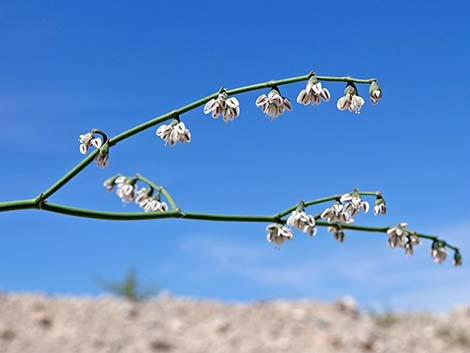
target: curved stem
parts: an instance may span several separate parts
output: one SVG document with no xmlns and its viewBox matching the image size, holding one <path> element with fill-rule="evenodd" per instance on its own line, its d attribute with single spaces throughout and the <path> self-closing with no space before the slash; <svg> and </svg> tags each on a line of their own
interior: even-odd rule
<svg viewBox="0 0 470 353">
<path fill-rule="evenodd" d="M 73 207 L 47 202 L 38 197 L 37 199 L 20 200 L 0 203 L 0 211 L 18 210 L 25 209 L 37 209 L 71 216 L 88 218 L 105 220 L 126 221 L 131 221 L 172 218 L 181 219 L 212 221 L 235 222 L 256 222 L 260 223 L 275 222 L 285 223 L 286 219 L 280 219 L 279 214 L 273 215 L 235 215 L 215 214 L 188 212 L 184 212 L 178 209 L 164 212 L 150 212 L 146 213 L 140 212 L 114 212 L 86 209 Z M 383 227 L 375 227 L 346 224 L 338 224 L 321 221 L 316 221 L 316 225 L 322 227 L 337 226 L 342 229 L 347 229 L 355 231 L 359 231 L 381 233 L 386 233 L 391 227 L 387 226 Z M 445 246 L 454 251 L 459 252 L 459 248 L 452 245 L 440 239 L 436 236 L 417 233 L 413 233 L 420 238 L 442 242 Z M 312 202 L 322 200 L 322 199 L 310 201 Z M 329 199 L 334 198 L 334 196 L 330 196 Z"/>
<path fill-rule="evenodd" d="M 158 219 L 167 219 L 171 218 L 210 221 L 235 222 L 255 222 L 259 223 L 278 222 L 279 220 L 277 215 L 233 215 L 187 212 L 179 210 L 175 210 L 163 212 L 150 212 L 146 213 L 140 212 L 112 212 L 95 210 L 72 207 L 53 203 L 43 203 L 41 209 L 46 211 L 79 217 L 107 220 L 124 221 L 132 221 Z M 317 221 L 316 225 L 322 227 L 337 226 L 343 229 L 368 232 L 381 233 L 386 233 L 391 227 L 387 226 L 383 227 L 376 227 L 346 224 L 338 224 L 321 221 Z M 414 233 L 420 238 L 436 241 L 442 241 L 436 236 Z M 451 245 L 444 241 L 445 246 L 457 252 L 458 248 Z M 280 221 L 285 224 L 285 219 Z M 39 207 L 29 207 L 33 209 Z"/>
<path fill-rule="evenodd" d="M 160 186 L 154 183 L 154 182 L 139 174 L 135 176 L 141 181 L 147 184 L 155 190 L 159 191 L 166 199 L 170 205 L 170 207 L 174 210 L 178 209 L 174 200 L 167 190 L 162 186 Z"/>
<path fill-rule="evenodd" d="M 127 130 L 109 139 L 107 144 L 111 147 L 124 140 L 132 136 L 158 124 L 171 119 L 177 117 L 206 103 L 210 100 L 217 97 L 220 91 L 218 91 L 184 106 L 154 118 Z M 308 80 L 311 76 L 311 73 L 306 75 L 277 80 L 267 81 L 267 82 L 250 85 L 226 91 L 228 95 L 232 95 L 260 89 L 289 84 Z M 55 183 L 45 191 L 43 193 L 44 199 L 50 196 L 57 191 L 88 165 L 93 159 L 99 150 L 96 150 L 86 157 Z M 369 84 L 377 79 L 373 78 L 369 79 L 360 79 L 349 77 L 315 76 L 320 81 L 345 82 L 352 82 L 365 84 Z"/>
</svg>

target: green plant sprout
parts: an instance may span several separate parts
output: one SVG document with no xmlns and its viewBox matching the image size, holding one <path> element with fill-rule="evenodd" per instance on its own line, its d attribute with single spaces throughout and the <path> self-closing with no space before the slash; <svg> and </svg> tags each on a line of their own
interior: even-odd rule
<svg viewBox="0 0 470 353">
<path fill-rule="evenodd" d="M 110 191 L 116 190 L 116 194 L 126 203 L 135 202 L 142 208 L 142 212 L 113 212 L 73 207 L 55 203 L 48 200 L 52 196 L 89 165 L 94 161 L 102 168 L 106 167 L 109 157 L 110 149 L 122 141 L 163 122 L 170 121 L 157 129 L 156 134 L 170 146 L 191 141 L 191 132 L 181 120 L 182 115 L 204 105 L 204 114 L 210 114 L 216 120 L 220 115 L 225 122 L 234 121 L 240 114 L 240 104 L 235 95 L 262 89 L 270 89 L 268 93 L 260 95 L 255 103 L 270 119 L 276 119 L 286 111 L 292 110 L 292 105 L 289 99 L 281 95 L 279 87 L 285 85 L 306 81 L 306 87 L 299 92 L 297 103 L 305 105 L 319 105 L 321 101 L 328 102 L 331 98 L 329 91 L 323 87 L 321 82 L 346 82 L 346 87 L 343 96 L 337 100 L 337 109 L 359 113 L 365 102 L 355 85 L 369 85 L 369 98 L 374 105 L 382 98 L 382 91 L 375 78 L 359 79 L 348 76 L 341 77 L 319 76 L 312 72 L 305 75 L 260 83 L 233 89 L 222 88 L 214 93 L 138 125 L 110 138 L 102 130 L 94 129 L 80 136 L 80 152 L 86 155 L 91 147 L 96 147 L 76 165 L 47 189 L 34 198 L 23 200 L 0 202 L 0 212 L 29 209 L 33 209 L 79 217 L 122 221 L 160 219 L 167 218 L 231 222 L 252 222 L 269 223 L 266 229 L 268 241 L 278 245 L 293 238 L 293 227 L 314 237 L 318 227 L 327 227 L 337 241 L 343 242 L 345 238 L 345 230 L 381 233 L 388 234 L 388 243 L 392 248 L 399 247 L 404 249 L 407 255 L 413 254 L 414 248 L 422 239 L 431 240 L 431 255 L 435 262 L 440 263 L 445 262 L 449 250 L 453 251 L 453 261 L 455 266 L 462 265 L 462 257 L 458 248 L 433 235 L 422 234 L 408 228 L 406 223 L 401 223 L 395 226 L 373 227 L 352 224 L 356 215 L 368 212 L 370 207 L 366 198 L 375 198 L 373 210 L 375 215 L 382 215 L 386 213 L 386 205 L 382 193 L 377 191 L 353 191 L 312 200 L 302 201 L 285 210 L 272 215 L 237 215 L 198 213 L 185 211 L 179 208 L 174 200 L 166 189 L 141 175 L 129 176 L 117 175 L 106 180 L 103 185 Z M 329 202 L 330 206 L 315 215 L 306 212 L 309 207 Z M 141 183 L 145 186 L 139 189 Z"/>
<path fill-rule="evenodd" d="M 141 301 L 151 296 L 157 295 L 160 291 L 159 287 L 150 291 L 145 291 L 140 287 L 138 276 L 135 270 L 131 269 L 126 272 L 126 273 L 122 280 L 116 282 L 100 279 L 97 280 L 98 285 L 104 290 L 113 294 L 120 297 L 136 302 Z"/>
</svg>

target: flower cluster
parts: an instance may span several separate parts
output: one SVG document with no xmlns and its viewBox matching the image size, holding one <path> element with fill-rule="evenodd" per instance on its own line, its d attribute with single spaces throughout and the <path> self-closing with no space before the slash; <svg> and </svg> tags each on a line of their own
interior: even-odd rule
<svg viewBox="0 0 470 353">
<path fill-rule="evenodd" d="M 116 195 L 125 203 L 135 202 L 137 204 L 146 212 L 163 212 L 168 210 L 168 207 L 166 203 L 160 200 L 160 192 L 156 196 L 152 196 L 154 190 L 151 188 L 142 188 L 138 191 L 136 185 L 137 177 L 130 178 L 120 175 L 107 179 L 103 184 L 108 191 L 112 191 L 116 185 Z"/>
<path fill-rule="evenodd" d="M 332 206 L 325 209 L 321 214 L 321 218 L 325 218 L 330 223 L 334 223 L 349 224 L 354 222 L 353 216 L 354 218 L 361 210 L 365 213 L 367 213 L 369 209 L 369 202 L 362 200 L 362 199 L 358 190 L 354 190 L 353 192 L 344 194 L 339 198 L 339 202 L 337 202 Z"/>
<path fill-rule="evenodd" d="M 160 200 L 159 193 L 156 197 L 152 197 L 153 190 L 151 189 L 143 188 L 138 191 L 135 199 L 135 203 L 139 205 L 145 212 L 163 212 L 168 211 L 168 207 L 166 203 Z"/>
<path fill-rule="evenodd" d="M 172 147 L 175 146 L 178 141 L 181 143 L 190 142 L 191 140 L 191 135 L 190 131 L 186 127 L 184 123 L 176 119 L 175 119 L 168 125 L 161 125 L 157 130 L 155 134 L 165 141 L 165 145 L 168 144 Z"/>
<path fill-rule="evenodd" d="M 293 234 L 290 228 L 278 223 L 272 223 L 266 227 L 267 232 L 268 230 L 267 238 L 268 242 L 273 242 L 278 245 L 281 245 L 285 240 L 289 240 L 293 239 Z"/>
<path fill-rule="evenodd" d="M 348 109 L 350 111 L 358 114 L 365 102 L 363 98 L 358 95 L 357 89 L 354 83 L 348 82 L 344 92 L 344 96 L 340 98 L 337 102 L 337 108 L 340 110 L 344 110 Z"/>
<path fill-rule="evenodd" d="M 233 120 L 239 116 L 240 112 L 240 104 L 236 97 L 229 97 L 229 92 L 222 88 L 217 97 L 209 100 L 204 107 L 204 113 L 207 114 L 211 113 L 213 118 L 217 119 L 221 114 L 225 122 Z M 255 102 L 256 106 L 261 108 L 262 112 L 273 119 L 279 117 L 287 110 L 292 111 L 292 106 L 290 100 L 286 97 L 282 96 L 278 87 L 273 83 L 272 87 L 269 93 L 260 95 Z M 315 106 L 320 104 L 321 100 L 328 102 L 331 98 L 329 90 L 323 87 L 317 76 L 312 72 L 309 77 L 305 88 L 300 91 L 297 97 L 297 103 L 305 105 L 311 104 Z M 347 83 L 344 96 L 340 98 L 337 103 L 338 110 L 349 110 L 358 114 L 365 102 L 363 98 L 359 96 L 358 91 L 352 79 L 348 80 L 346 78 Z M 382 92 L 377 82 L 371 80 L 369 92 L 370 98 L 374 105 L 382 98 Z M 156 133 L 173 146 L 179 139 L 175 136 L 171 137 L 172 130 L 164 124 Z M 184 139 L 179 141 L 186 142 Z"/>
<path fill-rule="evenodd" d="M 351 193 L 347 193 L 341 196 L 340 201 L 344 206 L 344 212 L 349 213 L 351 218 L 357 215 L 362 208 L 364 213 L 367 213 L 369 209 L 369 202 L 362 200 L 358 190 L 355 190 Z"/>
<path fill-rule="evenodd" d="M 330 93 L 327 89 L 322 87 L 322 85 L 314 75 L 308 80 L 308 81 L 305 89 L 301 90 L 297 98 L 297 103 L 305 105 L 311 104 L 314 105 L 319 105 L 322 98 L 326 103 L 331 99 Z"/>
<path fill-rule="evenodd" d="M 233 120 L 239 116 L 240 112 L 240 105 L 238 100 L 234 97 L 228 98 L 228 95 L 223 89 L 216 99 L 212 99 L 208 102 L 206 104 L 204 108 L 204 113 L 207 114 L 212 113 L 212 118 L 217 119 L 219 115 L 222 115 L 223 120 L 227 122 Z"/>
<path fill-rule="evenodd" d="M 95 156 L 94 160 L 100 168 L 105 168 L 107 165 L 109 157 L 109 148 L 108 143 L 103 144 L 103 140 L 99 137 L 95 137 L 95 133 L 101 134 L 106 142 L 107 142 L 107 138 L 105 134 L 98 130 L 94 129 L 87 133 L 83 134 L 79 136 L 80 147 L 80 151 L 82 154 L 86 154 L 91 146 L 93 146 L 99 150 L 98 154 Z"/>
<path fill-rule="evenodd" d="M 136 180 L 135 178 L 128 178 L 123 176 L 119 176 L 113 181 L 116 186 L 116 195 L 120 198 L 123 203 L 129 203 L 134 201 L 136 188 L 135 186 Z M 110 190 L 109 183 L 105 182 L 105 187 L 112 192 L 112 188 Z"/>
<path fill-rule="evenodd" d="M 325 218 L 330 223 L 334 223 L 336 222 L 344 224 L 349 224 L 353 222 L 354 221 L 351 217 L 351 215 L 345 208 L 341 203 L 337 202 L 332 206 L 324 210 L 321 215 L 321 218 Z"/>
<path fill-rule="evenodd" d="M 311 236 L 315 236 L 317 230 L 315 227 L 315 218 L 311 215 L 306 214 L 303 210 L 296 210 L 292 212 L 287 221 L 287 225 L 295 227 L 304 232 L 309 234 Z"/>
<path fill-rule="evenodd" d="M 407 228 L 407 223 L 401 223 L 396 226 L 389 228 L 387 231 L 388 237 L 389 235 L 388 242 L 389 246 L 393 248 L 398 247 L 404 248 L 406 255 L 413 255 L 413 246 L 420 244 L 420 240 L 416 233 L 410 232 Z"/>
<path fill-rule="evenodd" d="M 257 98 L 256 102 L 256 106 L 261 108 L 262 112 L 272 118 L 276 118 L 282 114 L 286 109 L 290 111 L 292 110 L 292 106 L 288 98 L 281 96 L 279 89 L 277 87 L 273 87 L 267 95 L 263 94 Z"/>
</svg>

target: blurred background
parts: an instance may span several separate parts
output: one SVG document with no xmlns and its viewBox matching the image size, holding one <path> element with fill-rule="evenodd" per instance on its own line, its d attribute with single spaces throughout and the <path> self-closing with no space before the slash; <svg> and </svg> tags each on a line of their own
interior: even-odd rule
<svg viewBox="0 0 470 353">
<path fill-rule="evenodd" d="M 282 94 L 292 99 L 294 110 L 271 122 L 253 104 L 263 90 L 240 95 L 241 116 L 230 124 L 204 115 L 201 108 L 181 116 L 192 133 L 192 143 L 166 148 L 152 128 L 111 149 L 109 166 L 102 171 L 93 164 L 49 200 L 55 203 L 102 210 L 137 211 L 137 205 L 126 205 L 102 187 L 103 180 L 117 173 L 132 175 L 138 172 L 168 188 L 180 208 L 187 211 L 244 214 L 271 214 L 303 200 L 354 190 L 383 191 L 388 207 L 387 217 L 359 216 L 355 222 L 366 225 L 392 225 L 405 220 L 412 229 L 437 235 L 461 247 L 465 266 L 453 269 L 451 260 L 436 266 L 430 256 L 430 243 L 423 242 L 412 257 L 388 248 L 385 234 L 348 232 L 345 244 L 339 244 L 323 228 L 313 240 L 298 231 L 294 240 L 277 249 L 266 241 L 265 224 L 239 224 L 176 220 L 117 222 L 83 219 L 36 211 L 1 213 L 0 286 L 5 291 L 36 291 L 52 294 L 95 295 L 103 292 L 95 278 L 120 279 L 132 267 L 144 283 L 156 284 L 176 295 L 232 301 L 311 298 L 330 301 L 349 293 L 365 308 L 443 311 L 469 303 L 470 273 L 464 261 L 470 252 L 468 101 L 470 94 L 468 3 L 462 1 L 430 2 L 397 1 L 380 3 L 339 1 L 329 2 L 239 2 L 102 1 L 58 2 L 45 0 L 5 2 L 0 6 L 0 92 L 1 201 L 35 197 L 82 159 L 77 136 L 95 127 L 103 130 L 110 136 L 218 90 L 222 85 L 228 88 L 306 74 L 313 69 L 319 75 L 377 77 L 385 95 L 376 107 L 368 101 L 368 86 L 357 86 L 366 103 L 360 115 L 337 111 L 336 101 L 343 93 L 344 83 L 326 83 L 333 100 L 316 107 L 298 105 L 295 100 L 304 83 L 280 87 Z"/>
</svg>

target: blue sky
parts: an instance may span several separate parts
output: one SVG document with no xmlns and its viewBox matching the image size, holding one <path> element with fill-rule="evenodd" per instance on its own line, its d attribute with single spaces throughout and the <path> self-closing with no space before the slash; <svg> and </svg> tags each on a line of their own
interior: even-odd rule
<svg viewBox="0 0 470 353">
<path fill-rule="evenodd" d="M 181 116 L 193 135 L 192 143 L 165 148 L 152 128 L 112 149 L 109 168 L 101 170 L 92 165 L 52 198 L 54 202 L 94 209 L 136 211 L 135 205 L 123 207 L 118 198 L 103 189 L 102 180 L 119 172 L 128 175 L 139 172 L 169 188 L 182 210 L 269 215 L 299 201 L 353 190 L 382 190 L 390 212 L 380 219 L 367 215 L 357 220 L 360 224 L 391 225 L 406 220 L 411 228 L 437 234 L 462 247 L 464 259 L 470 253 L 469 180 L 468 152 L 470 147 L 467 103 L 470 97 L 468 3 L 450 0 L 445 3 L 393 1 L 375 7 L 369 2 L 336 2 L 319 4 L 312 2 L 221 2 L 118 1 L 90 2 L 17 1 L 0 5 L 0 104 L 2 163 L 0 200 L 31 198 L 50 185 L 82 158 L 78 150 L 77 136 L 96 126 L 112 136 L 130 127 L 216 91 L 221 85 L 230 88 L 317 71 L 318 75 L 377 77 L 385 96 L 376 107 L 367 102 L 360 115 L 337 111 L 335 102 L 345 89 L 342 83 L 326 84 L 334 99 L 315 108 L 294 104 L 294 110 L 271 122 L 253 105 L 261 91 L 240 95 L 242 115 L 230 125 L 204 115 L 201 108 Z M 264 224 L 235 224 L 166 220 L 123 223 L 81 219 L 31 210 L 0 214 L 2 229 L 0 288 L 11 291 L 42 291 L 50 293 L 100 294 L 95 277 L 118 278 L 133 266 L 147 283 L 157 283 L 175 294 L 229 300 L 253 300 L 277 298 L 306 298 L 332 300 L 345 294 L 353 294 L 364 308 L 389 306 L 395 309 L 445 310 L 459 304 L 470 304 L 467 265 L 455 270 L 449 263 L 437 267 L 429 257 L 429 244 L 423 244 L 410 259 L 386 246 L 385 235 L 349 232 L 345 244 L 337 244 L 324 229 L 314 240 L 298 232 L 294 240 L 277 250 L 266 242 Z M 294 101 L 303 83 L 281 87 L 282 94 Z M 368 87 L 359 86 L 360 93 L 367 97 Z"/>
</svg>

